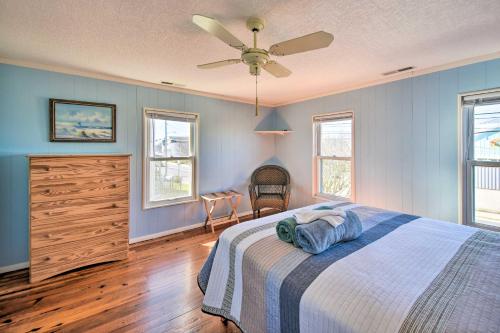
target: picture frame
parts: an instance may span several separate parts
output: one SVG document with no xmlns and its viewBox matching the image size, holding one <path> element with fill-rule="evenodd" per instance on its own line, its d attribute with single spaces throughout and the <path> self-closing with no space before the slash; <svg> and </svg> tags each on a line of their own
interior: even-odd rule
<svg viewBox="0 0 500 333">
<path fill-rule="evenodd" d="M 72 100 L 58 99 L 49 99 L 50 128 L 50 142 L 116 142 L 116 105 L 114 104 L 89 102 Z"/>
</svg>

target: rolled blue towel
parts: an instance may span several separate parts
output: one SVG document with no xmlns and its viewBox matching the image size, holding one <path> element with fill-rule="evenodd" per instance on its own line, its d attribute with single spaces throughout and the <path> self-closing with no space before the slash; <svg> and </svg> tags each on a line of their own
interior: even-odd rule
<svg viewBox="0 0 500 333">
<path fill-rule="evenodd" d="M 345 221 L 341 224 L 335 227 L 326 221 L 320 219 L 310 223 L 298 225 L 295 229 L 296 233 L 297 243 L 306 252 L 314 254 L 318 254 L 326 250 L 336 243 L 353 240 L 359 237 L 362 232 L 362 224 L 357 214 L 351 211 L 347 211 Z"/>
<path fill-rule="evenodd" d="M 286 242 L 291 243 L 295 246 L 298 247 L 295 230 L 297 225 L 295 218 L 291 217 L 290 217 L 283 220 L 279 221 L 277 225 L 276 226 L 276 231 L 279 239 Z"/>
</svg>

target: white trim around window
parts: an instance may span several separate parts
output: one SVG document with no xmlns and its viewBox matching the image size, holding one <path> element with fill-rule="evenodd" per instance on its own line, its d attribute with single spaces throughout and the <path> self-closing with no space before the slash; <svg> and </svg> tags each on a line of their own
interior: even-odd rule
<svg viewBox="0 0 500 333">
<path fill-rule="evenodd" d="M 316 115 L 312 116 L 313 138 L 312 176 L 312 193 L 314 198 L 326 200 L 348 199 L 354 202 L 355 198 L 355 153 L 354 146 L 355 148 L 354 117 L 354 112 L 352 110 L 340 112 Z M 325 184 L 321 184 L 321 173 L 320 169 L 322 162 L 327 161 L 350 161 L 350 189 L 350 196 L 336 195 L 324 190 Z M 349 119 L 351 123 L 350 134 L 351 145 L 350 153 L 346 153 L 345 151 L 340 155 L 333 152 L 321 152 L 321 125 L 330 122 L 336 122 Z"/>
<path fill-rule="evenodd" d="M 475 168 L 494 168 L 498 169 L 500 166 L 500 160 L 496 159 L 480 158 L 479 159 L 474 156 L 474 108 L 488 103 L 498 104 L 498 100 L 500 97 L 500 88 L 490 89 L 458 94 L 457 99 L 457 106 L 458 160 L 458 223 L 497 231 L 500 230 L 498 226 L 491 224 L 485 224 L 480 221 L 476 221 L 475 216 L 476 211 L 474 193 L 476 191 Z"/>
<path fill-rule="evenodd" d="M 199 114 L 186 112 L 159 109 L 145 107 L 143 111 L 143 159 L 142 182 L 142 203 L 143 209 L 149 209 L 198 201 L 199 155 L 198 151 L 199 125 Z M 178 149 L 169 149 L 167 142 L 172 140 L 169 133 L 155 133 L 154 120 L 163 121 L 166 128 L 169 121 L 185 123 L 189 125 L 189 141 L 182 143 L 183 137 L 178 139 L 179 145 Z M 162 198 L 161 193 L 155 198 L 151 188 L 152 184 L 157 187 L 165 188 L 171 198 Z M 178 173 L 182 173 L 183 177 L 179 175 L 168 175 L 172 162 L 177 162 Z M 152 163 L 160 165 L 154 173 L 155 180 L 152 181 Z M 185 177 L 191 183 L 186 187 L 183 183 Z M 160 141 L 160 149 L 154 142 L 152 147 L 151 142 Z"/>
</svg>

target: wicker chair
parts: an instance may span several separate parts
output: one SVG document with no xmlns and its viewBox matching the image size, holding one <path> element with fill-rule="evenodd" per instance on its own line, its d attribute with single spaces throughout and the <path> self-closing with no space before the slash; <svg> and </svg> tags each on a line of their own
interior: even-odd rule
<svg viewBox="0 0 500 333">
<path fill-rule="evenodd" d="M 277 165 L 265 165 L 255 170 L 251 177 L 251 182 L 249 186 L 249 190 L 254 219 L 256 216 L 256 212 L 259 218 L 260 216 L 260 210 L 264 208 L 273 208 L 282 211 L 286 211 L 288 207 L 290 192 L 290 176 L 287 170 Z"/>
</svg>

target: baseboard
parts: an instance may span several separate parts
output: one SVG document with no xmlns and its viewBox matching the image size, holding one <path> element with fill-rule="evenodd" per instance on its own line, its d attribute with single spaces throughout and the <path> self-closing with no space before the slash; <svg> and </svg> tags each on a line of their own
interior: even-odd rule
<svg viewBox="0 0 500 333">
<path fill-rule="evenodd" d="M 27 262 L 23 262 L 15 264 L 6 266 L 4 266 L 0 267 L 0 273 L 4 273 L 18 270 L 27 268 L 29 267 L 29 263 Z"/>
<path fill-rule="evenodd" d="M 170 235 L 186 231 L 202 227 L 204 226 L 204 222 L 201 222 L 190 225 L 173 229 L 168 230 L 157 233 L 131 238 L 129 240 L 129 244 L 132 244 L 145 241 L 154 239 Z M 240 218 L 254 214 L 252 211 L 246 211 L 238 214 L 238 217 Z M 265 212 L 272 209 L 262 209 L 261 211 Z"/>
<path fill-rule="evenodd" d="M 203 226 L 205 224 L 203 223 L 197 223 L 190 225 L 186 226 L 168 230 L 157 233 L 131 238 L 129 240 L 129 244 L 132 244 L 145 241 L 170 235 L 177 233 L 183 232 L 189 230 L 195 229 Z"/>
</svg>

